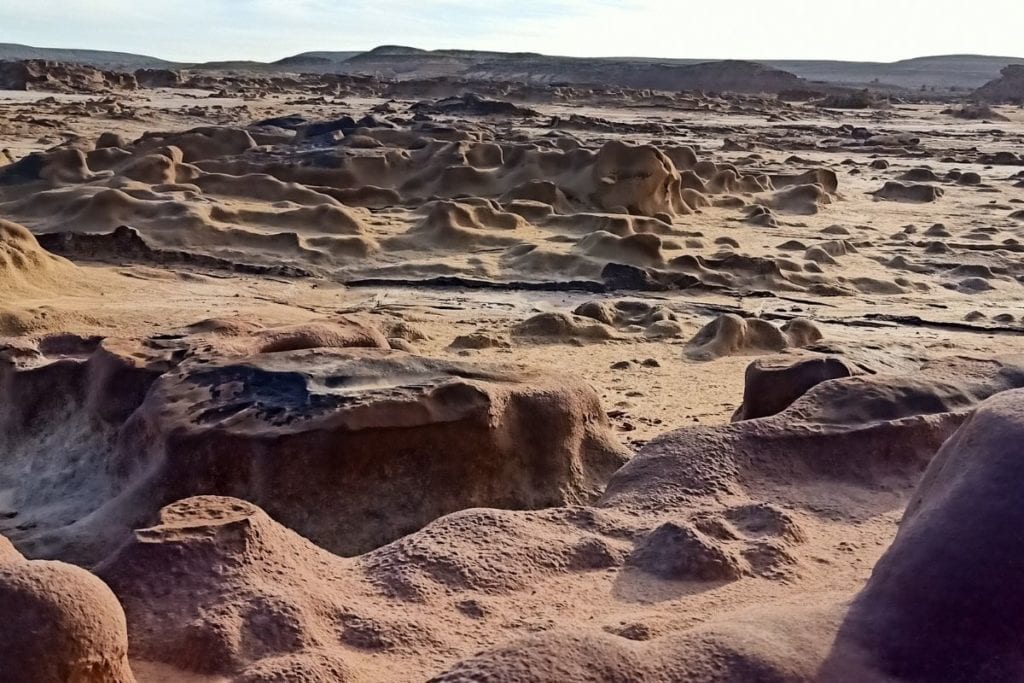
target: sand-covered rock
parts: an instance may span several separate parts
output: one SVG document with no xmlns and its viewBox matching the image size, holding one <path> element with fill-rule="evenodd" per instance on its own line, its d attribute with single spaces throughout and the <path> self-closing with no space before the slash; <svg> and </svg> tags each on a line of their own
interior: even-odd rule
<svg viewBox="0 0 1024 683">
<path fill-rule="evenodd" d="M 170 263 L 244 272 L 265 268 L 291 274 L 330 274 L 347 279 L 384 276 L 406 279 L 455 274 L 492 278 L 576 277 L 596 281 L 607 264 L 665 267 L 673 221 L 714 205 L 746 211 L 747 203 L 737 193 L 768 194 L 758 200 L 764 225 L 778 224 L 771 210 L 811 216 L 831 203 L 839 185 L 835 172 L 824 168 L 774 175 L 699 158 L 691 148 L 614 139 L 555 147 L 542 140 L 499 143 L 487 127 L 456 120 L 445 126 L 416 123 L 400 126 L 345 116 L 329 122 L 273 117 L 253 126 L 205 125 L 185 130 L 151 131 L 133 139 L 107 130 L 91 144 L 62 146 L 31 154 L 0 168 L 0 187 L 17 188 L 10 196 L 0 193 L 2 211 L 47 236 L 49 246 L 67 256 Z M 346 143 L 344 154 L 304 146 L 333 133 Z M 136 245 L 126 249 L 124 231 L 134 231 Z M 380 210 L 390 212 L 395 220 L 381 220 Z"/>
<path fill-rule="evenodd" d="M 606 341 L 615 338 L 615 333 L 612 328 L 587 316 L 557 312 L 548 312 L 535 315 L 513 326 L 512 336 L 522 341 L 545 343 L 564 343 L 573 341 L 594 342 Z"/>
<path fill-rule="evenodd" d="M 882 680 L 877 671 L 865 664 L 866 657 L 854 647 L 830 649 L 829 635 L 838 631 L 842 616 L 842 604 L 813 608 L 788 606 L 728 613 L 723 618 L 660 638 L 638 642 L 619 636 L 588 628 L 565 629 L 528 636 L 470 657 L 431 679 L 431 683 L 467 683 L 484 680 L 499 683 L 555 683 L 561 681 L 601 681 L 659 683 L 674 681 L 706 681 L 710 683 L 729 683 L 735 681 L 783 681 L 787 683 L 822 680 L 837 683 L 853 680 Z M 823 661 L 830 667 L 825 673 L 821 672 Z"/>
<path fill-rule="evenodd" d="M 0 626 L 0 680 L 7 682 L 58 683 L 134 683 L 135 679 L 128 662 L 128 638 L 124 613 L 116 597 L 102 581 L 83 569 L 60 562 L 0 559 L 0 602 L 3 606 L 3 622 Z"/>
<path fill-rule="evenodd" d="M 35 236 L 21 225 L 0 219 L 0 291 L 8 295 L 53 292 L 59 287 L 63 289 L 74 289 L 80 276 L 77 272 L 75 266 L 66 260 L 48 253 L 39 246 Z"/>
<path fill-rule="evenodd" d="M 270 658 L 260 669 L 274 669 L 273 660 L 327 644 L 334 639 L 332 619 L 338 616 L 325 611 L 329 605 L 340 611 L 338 572 L 343 561 L 275 523 L 261 509 L 240 500 L 207 496 L 183 500 L 162 510 L 155 526 L 138 530 L 130 541 L 98 567 L 97 572 L 112 586 L 124 605 L 132 633 L 132 656 L 183 667 L 194 672 L 232 674 L 244 670 L 250 663 Z M 292 669 L 297 677 L 316 665 L 315 656 L 311 662 Z M 256 669 L 244 675 L 256 676 Z"/>
<path fill-rule="evenodd" d="M 746 319 L 734 314 L 724 314 L 714 320 L 703 328 L 690 340 L 686 354 L 693 360 L 711 360 L 718 357 L 754 350 L 776 352 L 785 348 L 787 343 L 780 330 L 768 322 L 758 319 Z"/>
<path fill-rule="evenodd" d="M 796 319 L 789 321 L 780 328 L 765 320 L 757 318 L 745 318 L 732 313 L 721 315 L 703 327 L 688 343 L 684 355 L 691 360 L 705 361 L 736 354 L 777 352 L 791 346 L 802 347 L 820 340 L 823 336 L 814 323 L 804 319 Z"/>
<path fill-rule="evenodd" d="M 748 491 L 781 482 L 827 479 L 874 482 L 884 475 L 914 483 L 935 452 L 981 400 L 998 393 L 1024 386 L 1024 367 L 1019 356 L 988 360 L 963 357 L 951 357 L 927 363 L 913 374 L 859 375 L 816 384 L 781 412 L 761 419 L 735 422 L 728 425 L 676 430 L 652 440 L 612 478 L 602 498 L 603 504 L 680 504 L 696 495 L 711 495 L 734 491 L 738 485 Z"/>
<path fill-rule="evenodd" d="M 742 569 L 737 559 L 698 531 L 688 526 L 670 522 L 666 522 L 654 530 L 640 542 L 630 557 L 630 563 L 647 572 L 663 578 L 679 580 L 726 581 L 738 579 L 742 574 Z"/>
</svg>

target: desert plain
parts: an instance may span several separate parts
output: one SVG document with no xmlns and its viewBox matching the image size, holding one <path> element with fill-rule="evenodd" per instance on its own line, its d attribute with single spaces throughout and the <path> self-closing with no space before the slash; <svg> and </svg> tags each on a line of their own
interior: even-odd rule
<svg viewBox="0 0 1024 683">
<path fill-rule="evenodd" d="M 1024 111 L 1004 96 L 1022 78 L 1010 67 L 985 97 L 932 97 L 824 87 L 738 62 L 701 76 L 724 84 L 682 89 L 516 82 L 513 77 L 423 77 L 105 70 L 52 62 L 4 62 L 10 89 L 0 93 L 0 682 L 569 681 L 997 681 L 1024 677 L 1019 581 L 1024 577 L 1020 491 L 1024 434 Z"/>
</svg>

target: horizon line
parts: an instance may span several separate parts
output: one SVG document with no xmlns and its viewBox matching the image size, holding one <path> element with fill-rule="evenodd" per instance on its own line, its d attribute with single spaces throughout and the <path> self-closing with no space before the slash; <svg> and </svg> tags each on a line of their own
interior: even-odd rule
<svg viewBox="0 0 1024 683">
<path fill-rule="evenodd" d="M 365 54 L 381 48 L 402 48 L 416 50 L 427 53 L 446 52 L 475 52 L 508 55 L 525 54 L 565 59 L 676 61 L 710 62 L 723 61 L 811 63 L 816 62 L 827 62 L 853 64 L 871 64 L 890 65 L 913 60 L 947 58 L 973 58 L 1024 60 L 1024 56 L 969 53 L 928 54 L 889 61 L 882 61 L 866 59 L 809 58 L 763 57 L 655 57 L 639 55 L 618 55 L 584 56 L 551 54 L 532 51 L 507 51 L 473 48 L 424 48 L 399 44 L 380 44 L 368 49 L 311 49 L 289 54 L 271 61 L 242 57 L 226 59 L 215 59 L 198 61 L 170 59 L 147 54 L 123 51 L 114 49 L 31 45 L 24 43 L 0 42 L 0 45 L 20 47 L 38 50 L 52 50 L 105 53 L 145 58 L 178 65 L 199 65 L 213 63 L 248 62 L 269 65 L 288 59 L 312 53 L 347 53 Z"/>
</svg>

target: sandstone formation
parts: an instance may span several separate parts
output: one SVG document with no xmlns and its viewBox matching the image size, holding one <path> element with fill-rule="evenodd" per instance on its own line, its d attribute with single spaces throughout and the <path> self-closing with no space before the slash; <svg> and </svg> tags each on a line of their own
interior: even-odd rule
<svg viewBox="0 0 1024 683">
<path fill-rule="evenodd" d="M 4 644 L 0 651 L 0 681 L 7 683 L 65 683 L 69 681 L 80 683 L 134 683 L 135 679 L 128 663 L 128 638 L 124 613 L 117 599 L 102 581 L 85 570 L 61 562 L 31 561 L 0 554 L 0 602 L 5 610 L 0 635 Z"/>
<path fill-rule="evenodd" d="M 900 680 L 946 679 L 967 681 L 1008 680 L 1024 674 L 1024 659 L 1015 639 L 1017 602 L 1013 592 L 1001 589 L 1014 584 L 1019 571 L 1019 541 L 1015 530 L 1023 513 L 1014 490 L 1020 467 L 1020 440 L 1024 432 L 1024 391 L 1007 391 L 986 401 L 938 451 L 907 509 L 894 543 L 877 565 L 868 584 L 852 604 L 845 631 L 873 656 L 884 673 Z"/>
<path fill-rule="evenodd" d="M 0 56 L 80 58 L 94 66 L 38 61 L 0 63 L 0 80 L 24 89 L 0 98 L 0 606 L 8 625 L 0 649 L 0 681 L 112 681 L 220 683 L 478 681 L 767 681 L 828 683 L 1014 680 L 1023 669 L 1015 638 L 1015 463 L 1024 380 L 1019 302 L 1024 279 L 1022 119 L 1010 105 L 961 97 L 1003 65 L 959 56 L 885 65 L 796 64 L 803 74 L 900 74 L 901 83 L 970 68 L 934 91 L 882 83 L 815 84 L 758 63 L 599 59 L 386 47 L 364 53 L 309 53 L 279 62 L 184 65 L 120 54 L 0 46 Z"/>
<path fill-rule="evenodd" d="M 15 499 L 16 506 L 48 502 L 61 508 L 60 516 L 40 519 L 17 540 L 37 554 L 95 561 L 111 550 L 128 526 L 144 522 L 160 505 L 201 492 L 229 495 L 255 502 L 283 523 L 338 554 L 363 553 L 417 529 L 443 514 L 473 506 L 533 508 L 591 500 L 627 455 L 614 440 L 594 391 L 579 381 L 551 374 L 427 359 L 389 350 L 382 334 L 349 322 L 245 332 L 211 321 L 196 328 L 194 337 L 159 350 L 108 341 L 77 359 L 47 360 L 24 369 L 9 366 L 4 372 L 5 392 L 20 399 L 0 412 L 9 462 L 3 470 L 11 478 L 33 466 L 31 451 L 55 419 L 72 420 L 81 459 L 70 466 L 55 463 L 49 486 L 23 490 Z M 93 500 L 75 500 L 72 487 L 84 487 L 83 477 L 92 482 Z M 431 492 L 412 499 L 407 492 L 415 488 Z"/>
<path fill-rule="evenodd" d="M 616 474 L 596 507 L 560 507 L 539 511 L 470 510 L 449 515 L 393 543 L 353 559 L 338 558 L 281 526 L 250 502 L 206 495 L 166 506 L 155 525 L 143 529 L 96 568 L 126 606 L 134 656 L 198 672 L 258 680 L 276 670 L 300 676 L 338 675 L 344 680 L 369 680 L 363 672 L 382 653 L 427 653 L 452 636 L 439 611 L 438 594 L 454 596 L 470 623 L 488 624 L 488 605 L 530 590 L 547 580 L 613 568 L 665 581 L 728 584 L 746 576 L 783 577 L 802 572 L 799 557 L 809 535 L 793 510 L 754 502 L 768 491 L 831 482 L 870 491 L 881 482 L 915 481 L 937 447 L 985 396 L 1024 385 L 1024 369 L 1019 360 L 988 361 L 949 359 L 909 376 L 850 377 L 817 384 L 779 415 L 724 426 L 676 431 L 656 440 Z M 584 680 L 618 675 L 625 680 L 672 680 L 701 672 L 714 681 L 771 672 L 814 670 L 831 655 L 823 633 L 836 633 L 846 617 L 845 601 L 812 610 L 756 610 L 640 642 L 604 633 L 555 631 L 506 645 L 457 666 L 438 680 L 474 680 L 485 674 L 495 680 Z M 717 657 L 738 647 L 741 654 L 724 669 L 711 669 Z M 988 405 L 1012 404 L 1019 392 L 1007 392 Z M 407 606 L 407 617 L 380 608 L 382 604 Z M 860 656 L 854 639 L 842 658 Z M 765 625 L 790 622 L 775 635 Z M 927 496 L 933 474 L 928 474 L 920 495 Z M 989 412 L 986 406 L 964 429 Z M 945 455 L 931 469 L 943 471 Z M 901 547 L 902 532 L 890 554 Z"/>
</svg>

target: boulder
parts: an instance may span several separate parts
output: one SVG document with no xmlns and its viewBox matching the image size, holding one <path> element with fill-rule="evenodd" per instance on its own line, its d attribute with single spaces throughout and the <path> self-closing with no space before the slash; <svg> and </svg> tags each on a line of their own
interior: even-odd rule
<svg viewBox="0 0 1024 683">
<path fill-rule="evenodd" d="M 0 628 L 0 680 L 4 683 L 134 683 L 135 679 L 129 667 L 127 630 L 124 612 L 110 589 L 100 580 L 85 570 L 61 562 L 16 560 L 6 561 L 0 559 L 0 603 L 3 607 L 3 619 Z"/>
</svg>

